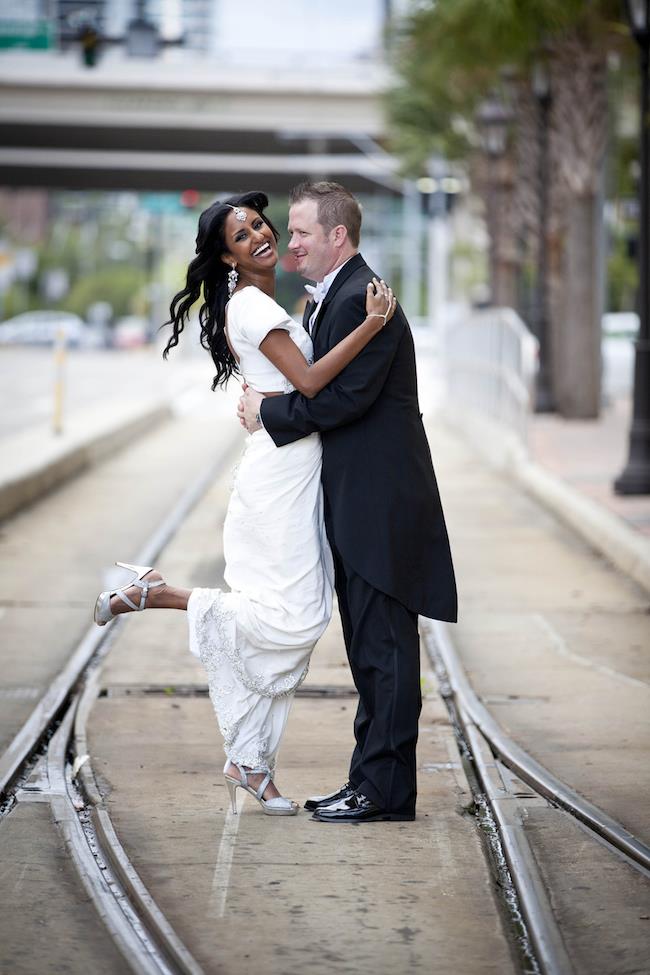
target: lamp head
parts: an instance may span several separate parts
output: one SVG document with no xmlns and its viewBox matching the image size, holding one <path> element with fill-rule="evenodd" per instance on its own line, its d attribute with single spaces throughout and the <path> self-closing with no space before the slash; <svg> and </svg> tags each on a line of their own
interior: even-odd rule
<svg viewBox="0 0 650 975">
<path fill-rule="evenodd" d="M 505 150 L 509 123 L 512 119 L 512 112 L 497 98 L 493 96 L 484 100 L 479 107 L 475 117 L 482 139 L 484 149 L 490 156 L 500 156 Z"/>
<path fill-rule="evenodd" d="M 642 45 L 647 46 L 650 44 L 650 0 L 626 0 L 626 10 L 632 34 L 637 42 Z"/>
</svg>

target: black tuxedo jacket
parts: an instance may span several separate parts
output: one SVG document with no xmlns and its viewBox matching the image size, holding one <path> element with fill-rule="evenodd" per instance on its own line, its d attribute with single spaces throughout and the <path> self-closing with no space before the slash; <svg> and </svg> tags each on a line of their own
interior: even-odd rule
<svg viewBox="0 0 650 975">
<path fill-rule="evenodd" d="M 328 511 L 331 540 L 347 563 L 373 587 L 399 600 L 410 610 L 432 618 L 455 622 L 458 609 L 453 566 L 441 503 L 418 402 L 414 346 L 408 322 L 399 306 L 391 321 L 337 377 L 312 400 L 297 392 L 264 399 L 261 410 L 264 427 L 279 448 L 314 432 L 322 433 L 323 458 L 322 481 Z M 366 286 L 374 274 L 358 253 L 337 274 L 321 307 L 313 334 L 315 360 L 321 357 L 364 319 Z"/>
</svg>

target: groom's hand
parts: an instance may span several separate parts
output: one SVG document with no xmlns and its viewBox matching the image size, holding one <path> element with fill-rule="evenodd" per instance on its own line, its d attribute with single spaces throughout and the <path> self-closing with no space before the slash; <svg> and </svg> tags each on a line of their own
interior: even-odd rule
<svg viewBox="0 0 650 975">
<path fill-rule="evenodd" d="M 241 427 L 245 427 L 245 421 L 243 413 L 244 409 L 244 399 L 242 395 L 238 401 L 237 414 Z M 248 384 L 244 381 L 242 384 L 242 389 L 245 393 L 248 388 Z"/>
<path fill-rule="evenodd" d="M 245 426 L 249 434 L 251 434 L 262 427 L 260 420 L 260 409 L 261 403 L 264 398 L 262 394 L 252 389 L 248 386 L 244 386 L 244 395 L 240 398 L 237 412 L 241 423 Z"/>
</svg>

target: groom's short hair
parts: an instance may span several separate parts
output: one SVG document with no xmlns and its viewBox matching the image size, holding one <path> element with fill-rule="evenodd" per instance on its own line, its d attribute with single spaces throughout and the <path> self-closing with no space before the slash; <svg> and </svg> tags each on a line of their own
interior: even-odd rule
<svg viewBox="0 0 650 975">
<path fill-rule="evenodd" d="M 318 210 L 318 221 L 328 234 L 335 226 L 342 225 L 346 227 L 349 240 L 355 248 L 359 246 L 362 217 L 361 206 L 352 193 L 340 184 L 329 181 L 312 182 L 306 181 L 299 184 L 292 189 L 289 196 L 290 206 L 305 199 L 312 199 L 317 202 Z"/>
</svg>

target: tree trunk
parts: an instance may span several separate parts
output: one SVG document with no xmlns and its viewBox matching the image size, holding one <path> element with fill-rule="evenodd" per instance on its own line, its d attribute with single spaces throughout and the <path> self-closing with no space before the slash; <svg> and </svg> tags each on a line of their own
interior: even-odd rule
<svg viewBox="0 0 650 975">
<path fill-rule="evenodd" d="M 556 358 L 556 395 L 559 412 L 567 418 L 595 418 L 599 415 L 601 391 L 601 319 L 602 315 L 601 260 L 601 201 L 598 195 L 571 197 L 568 205 L 565 244 L 563 306 L 561 320 L 558 324 L 558 336 L 560 353 Z"/>
<path fill-rule="evenodd" d="M 553 43 L 552 71 L 551 154 L 555 178 L 551 191 L 551 237 L 561 251 L 551 258 L 551 306 L 553 311 L 554 381 L 558 411 L 566 417 L 593 418 L 599 416 L 601 383 L 602 254 L 602 207 L 601 194 L 602 168 L 607 136 L 606 54 L 589 34 L 576 30 Z"/>
</svg>

